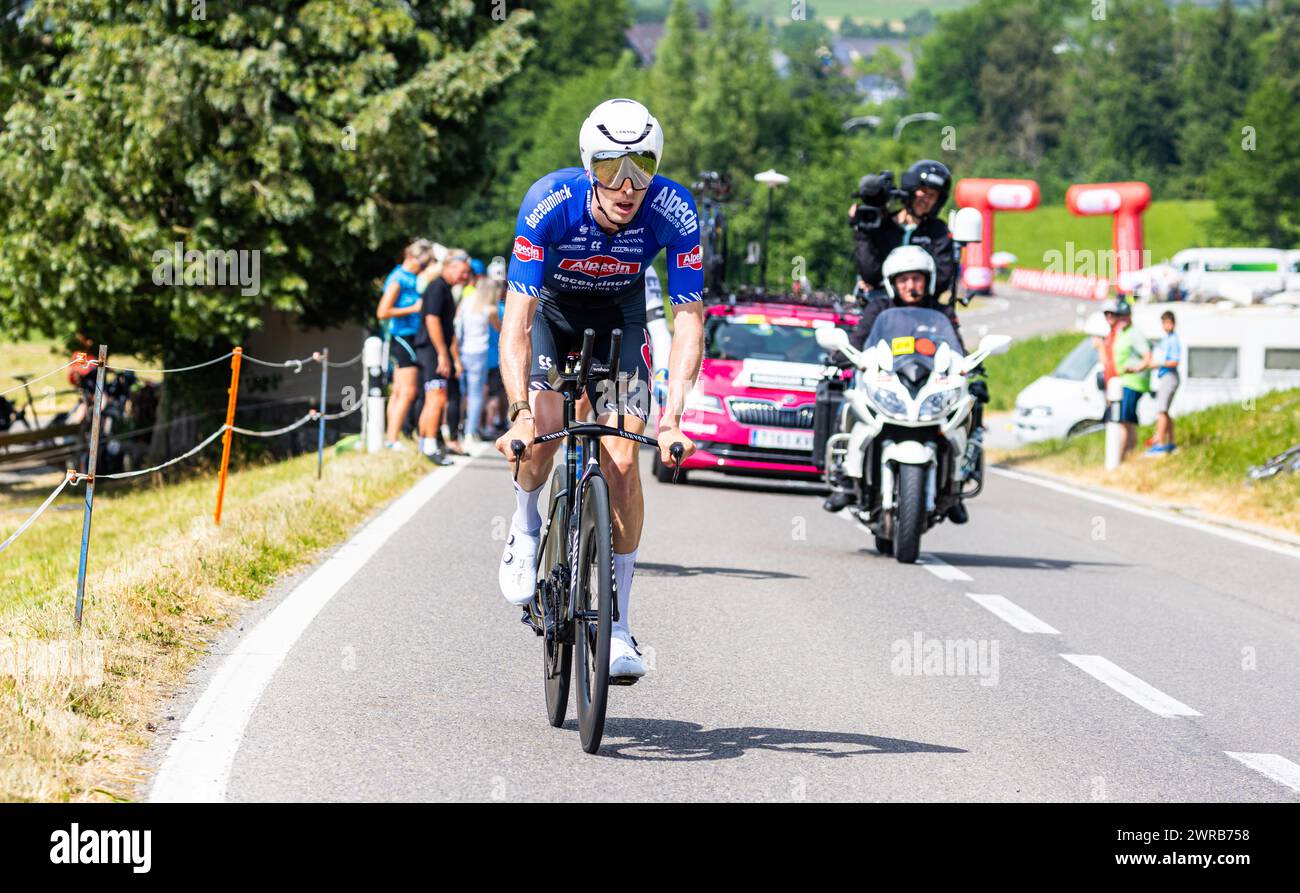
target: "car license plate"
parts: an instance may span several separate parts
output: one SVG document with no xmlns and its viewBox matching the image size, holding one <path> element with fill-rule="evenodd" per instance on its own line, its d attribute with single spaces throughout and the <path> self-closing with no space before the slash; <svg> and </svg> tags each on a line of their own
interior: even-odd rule
<svg viewBox="0 0 1300 893">
<path fill-rule="evenodd" d="M 750 429 L 750 446 L 782 449 L 811 451 L 813 447 L 813 435 L 812 431 L 776 429 Z"/>
</svg>

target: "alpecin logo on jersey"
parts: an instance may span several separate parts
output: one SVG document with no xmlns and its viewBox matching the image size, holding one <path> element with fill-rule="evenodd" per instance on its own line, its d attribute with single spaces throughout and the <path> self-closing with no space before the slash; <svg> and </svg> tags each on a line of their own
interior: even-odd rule
<svg viewBox="0 0 1300 893">
<path fill-rule="evenodd" d="M 541 261 L 544 259 L 544 251 L 542 246 L 532 244 L 525 236 L 517 236 L 514 243 L 513 254 L 515 258 L 522 262 Z"/>
<path fill-rule="evenodd" d="M 678 269 L 682 269 L 689 268 L 695 270 L 702 270 L 702 247 L 697 245 L 691 251 L 676 255 L 676 265 Z"/>
<path fill-rule="evenodd" d="M 682 235 L 689 235 L 698 230 L 697 215 L 688 200 L 677 194 L 671 186 L 666 186 L 654 197 L 651 207 L 674 223 Z"/>
<path fill-rule="evenodd" d="M 585 258 L 564 259 L 558 264 L 561 270 L 583 273 L 588 276 L 599 278 L 611 276 L 629 276 L 636 275 L 640 272 L 641 264 L 621 260 L 608 255 L 598 255 Z"/>
</svg>

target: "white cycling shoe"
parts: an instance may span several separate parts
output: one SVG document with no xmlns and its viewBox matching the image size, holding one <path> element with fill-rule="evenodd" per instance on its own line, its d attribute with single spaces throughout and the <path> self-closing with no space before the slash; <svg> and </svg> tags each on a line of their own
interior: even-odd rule
<svg viewBox="0 0 1300 893">
<path fill-rule="evenodd" d="M 631 684 L 646 674 L 646 666 L 631 634 L 625 630 L 615 627 L 611 631 L 610 652 L 610 680 L 612 684 Z"/>
<path fill-rule="evenodd" d="M 503 595 L 508 602 L 515 605 L 524 605 L 533 597 L 535 589 L 535 560 L 538 546 L 539 534 L 528 535 L 512 524 L 499 568 L 499 584 Z"/>
</svg>

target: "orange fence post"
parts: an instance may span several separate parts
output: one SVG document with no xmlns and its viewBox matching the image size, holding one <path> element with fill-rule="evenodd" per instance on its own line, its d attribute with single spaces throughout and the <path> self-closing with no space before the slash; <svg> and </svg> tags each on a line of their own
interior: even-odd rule
<svg viewBox="0 0 1300 893">
<path fill-rule="evenodd" d="M 242 354 L 242 347 L 234 347 L 231 365 L 231 384 L 228 390 L 229 398 L 226 419 L 226 429 L 223 434 L 223 450 L 220 468 L 214 522 L 216 526 L 220 524 L 233 432 L 230 428 L 233 424 L 237 397 L 239 376 Z"/>
</svg>

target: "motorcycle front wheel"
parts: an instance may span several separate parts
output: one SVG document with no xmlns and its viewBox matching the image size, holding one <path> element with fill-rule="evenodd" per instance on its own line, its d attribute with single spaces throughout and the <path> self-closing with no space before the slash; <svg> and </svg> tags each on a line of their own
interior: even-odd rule
<svg viewBox="0 0 1300 893">
<path fill-rule="evenodd" d="M 898 495 L 895 508 L 896 520 L 893 543 L 895 557 L 901 563 L 914 563 L 918 558 L 921 535 L 924 529 L 925 517 L 926 466 L 900 463 L 897 476 Z"/>
</svg>

